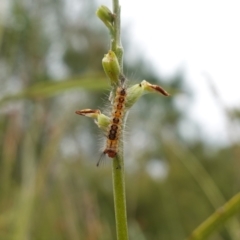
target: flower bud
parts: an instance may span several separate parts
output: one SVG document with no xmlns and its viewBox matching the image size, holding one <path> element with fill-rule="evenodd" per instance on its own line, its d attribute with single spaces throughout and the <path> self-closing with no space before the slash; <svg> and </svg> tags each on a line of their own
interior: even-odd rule
<svg viewBox="0 0 240 240">
<path fill-rule="evenodd" d="M 114 15 L 106 6 L 102 5 L 97 9 L 96 15 L 103 21 L 103 23 L 110 29 L 114 28 L 113 27 L 112 22 L 113 24 L 114 16 Z"/>
<path fill-rule="evenodd" d="M 102 64 L 105 72 L 109 79 L 110 79 L 111 85 L 114 85 L 118 83 L 120 72 L 120 68 L 117 57 L 113 51 L 109 50 L 110 51 L 106 54 L 105 54 L 103 59 L 102 60 Z"/>
<path fill-rule="evenodd" d="M 95 119 L 95 123 L 97 124 L 100 129 L 105 130 L 106 130 L 110 123 L 110 118 L 103 114 L 102 114 L 100 110 L 96 109 L 82 109 L 84 110 L 79 110 L 75 112 L 77 114 L 88 117 Z"/>
<path fill-rule="evenodd" d="M 156 93 L 160 93 L 165 96 L 169 96 L 169 94 L 161 87 L 160 86 L 151 84 L 145 80 L 143 80 L 140 84 L 136 84 L 129 88 L 128 87 L 127 93 L 126 104 L 126 108 L 131 108 L 141 96 L 147 93 L 155 92 Z"/>
<path fill-rule="evenodd" d="M 98 126 L 99 128 L 105 131 L 106 131 L 110 123 L 110 118 L 107 116 L 101 113 L 98 115 L 98 116 L 97 120 L 95 122 Z"/>
<path fill-rule="evenodd" d="M 136 84 L 131 87 L 127 89 L 126 105 L 125 105 L 128 109 L 132 107 L 135 102 L 143 95 L 143 90 L 144 90 L 141 84 Z"/>
<path fill-rule="evenodd" d="M 169 95 L 161 86 L 157 85 L 155 85 L 151 84 L 145 80 L 144 79 L 141 83 L 141 84 L 143 87 L 144 91 L 151 92 L 159 93 L 165 96 L 169 96 Z"/>
</svg>

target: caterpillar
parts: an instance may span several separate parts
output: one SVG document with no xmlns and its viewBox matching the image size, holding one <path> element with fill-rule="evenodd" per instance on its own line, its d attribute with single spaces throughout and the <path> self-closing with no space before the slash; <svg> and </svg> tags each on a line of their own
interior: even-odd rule
<svg viewBox="0 0 240 240">
<path fill-rule="evenodd" d="M 122 86 L 123 87 L 117 87 L 115 95 L 112 106 L 111 116 L 110 119 L 110 123 L 107 130 L 107 139 L 105 148 L 102 155 L 106 155 L 106 154 L 111 158 L 115 158 L 117 155 L 119 148 L 119 140 L 121 136 L 122 132 L 122 126 L 124 118 L 125 112 L 125 105 L 127 93 L 126 89 Z M 100 158 L 97 164 L 98 167 L 101 159 L 102 158 Z"/>
</svg>

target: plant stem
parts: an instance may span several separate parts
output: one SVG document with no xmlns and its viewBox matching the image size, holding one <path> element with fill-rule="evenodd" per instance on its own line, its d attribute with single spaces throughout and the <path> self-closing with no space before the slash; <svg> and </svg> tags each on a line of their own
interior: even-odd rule
<svg viewBox="0 0 240 240">
<path fill-rule="evenodd" d="M 240 193 L 238 193 L 223 206 L 220 208 L 215 212 L 197 228 L 195 229 L 191 235 L 188 240 L 201 240 L 205 239 L 217 228 L 222 224 L 228 220 L 231 216 L 237 213 L 240 209 Z"/>
<path fill-rule="evenodd" d="M 120 14 L 121 10 L 118 0 L 112 0 L 113 7 L 114 21 L 114 30 L 112 35 L 111 44 L 111 50 L 115 52 L 116 56 L 117 56 L 121 71 L 122 73 L 123 71 L 123 48 L 121 44 L 121 18 Z"/>
<path fill-rule="evenodd" d="M 114 201 L 115 215 L 116 225 L 117 239 L 120 240 L 128 240 L 127 216 L 126 211 L 126 201 L 125 192 L 124 171 L 124 161 L 122 155 L 118 157 L 118 159 L 114 158 L 112 167 L 113 183 L 113 187 Z M 120 164 L 121 168 L 118 168 Z M 122 151 L 119 155 L 123 153 Z"/>
<path fill-rule="evenodd" d="M 124 174 L 124 168 L 123 147 L 123 143 L 119 151 L 117 155 L 113 160 L 112 168 L 113 184 L 114 205 L 115 211 L 116 228 L 117 236 L 117 240 L 128 240 L 127 216 L 126 209 L 125 185 Z M 112 0 L 113 8 L 113 12 L 115 17 L 114 20 L 114 29 L 113 33 L 111 37 L 111 49 L 116 55 L 118 59 L 119 64 L 121 73 L 123 73 L 123 49 L 121 43 L 121 30 L 120 11 L 119 0 Z M 123 137 L 122 135 L 119 140 L 122 144 Z"/>
</svg>

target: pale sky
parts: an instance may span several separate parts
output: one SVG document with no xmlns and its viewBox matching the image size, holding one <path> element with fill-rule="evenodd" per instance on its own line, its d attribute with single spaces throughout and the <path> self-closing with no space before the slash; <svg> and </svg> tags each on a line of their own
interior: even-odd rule
<svg viewBox="0 0 240 240">
<path fill-rule="evenodd" d="M 160 1 L 152 0 L 145 1 L 141 0 L 119 0 L 122 7 L 122 21 L 123 25 L 131 29 L 130 34 L 131 42 L 143 51 L 143 57 L 146 55 L 162 76 L 172 76 L 177 70 L 181 69 L 185 71 L 187 81 L 190 85 L 194 92 L 195 100 L 193 104 L 189 107 L 188 105 L 190 117 L 199 122 L 203 129 L 203 134 L 214 140 L 225 138 L 226 133 L 226 124 L 221 112 L 219 105 L 213 98 L 208 86 L 208 80 L 204 74 L 208 74 L 211 78 L 225 105 L 239 107 L 240 101 L 240 1 L 231 1 L 203 0 L 199 1 L 185 0 L 180 1 L 176 0 Z M 105 4 L 111 8 L 111 0 L 99 1 L 101 4 Z"/>
</svg>

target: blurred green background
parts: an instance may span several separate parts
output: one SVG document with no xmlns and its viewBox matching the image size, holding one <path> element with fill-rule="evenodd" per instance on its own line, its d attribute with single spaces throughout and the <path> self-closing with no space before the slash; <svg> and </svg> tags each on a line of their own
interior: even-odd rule
<svg viewBox="0 0 240 240">
<path fill-rule="evenodd" d="M 113 206 L 111 168 L 111 160 L 106 159 L 100 169 L 95 166 L 100 154 L 103 136 L 92 120 L 74 114 L 75 110 L 88 108 L 105 110 L 109 87 L 101 65 L 101 59 L 109 48 L 109 36 L 107 31 L 94 14 L 98 6 L 95 1 L 79 1 L 74 14 L 69 12 L 71 1 L 38 0 L 34 1 L 8 0 L 0 5 L 1 16 L 0 21 L 0 240 L 79 240 L 115 240 L 115 224 Z M 212 94 L 225 114 L 230 145 L 222 146 L 200 138 L 198 125 L 185 117 L 184 103 L 191 101 L 193 95 L 184 80 L 184 73 L 178 72 L 170 79 L 163 79 L 155 74 L 150 62 L 144 60 L 144 53 L 140 51 L 133 56 L 129 54 L 132 42 L 128 37 L 128 29 L 123 29 L 123 43 L 125 51 L 125 73 L 131 81 L 130 85 L 145 79 L 152 83 L 161 84 L 173 96 L 166 98 L 155 95 L 146 95 L 135 105 L 129 116 L 125 141 L 127 207 L 130 239 L 146 240 L 155 239 L 177 240 L 186 238 L 195 228 L 219 207 L 240 190 L 240 150 L 239 143 L 230 140 L 233 133 L 239 131 L 240 110 L 225 109 L 216 95 Z M 225 240 L 240 239 L 240 218 L 236 216 L 227 222 L 223 228 L 211 236 L 210 240 Z M 188 131 L 193 131 L 195 137 L 188 137 Z"/>
</svg>

